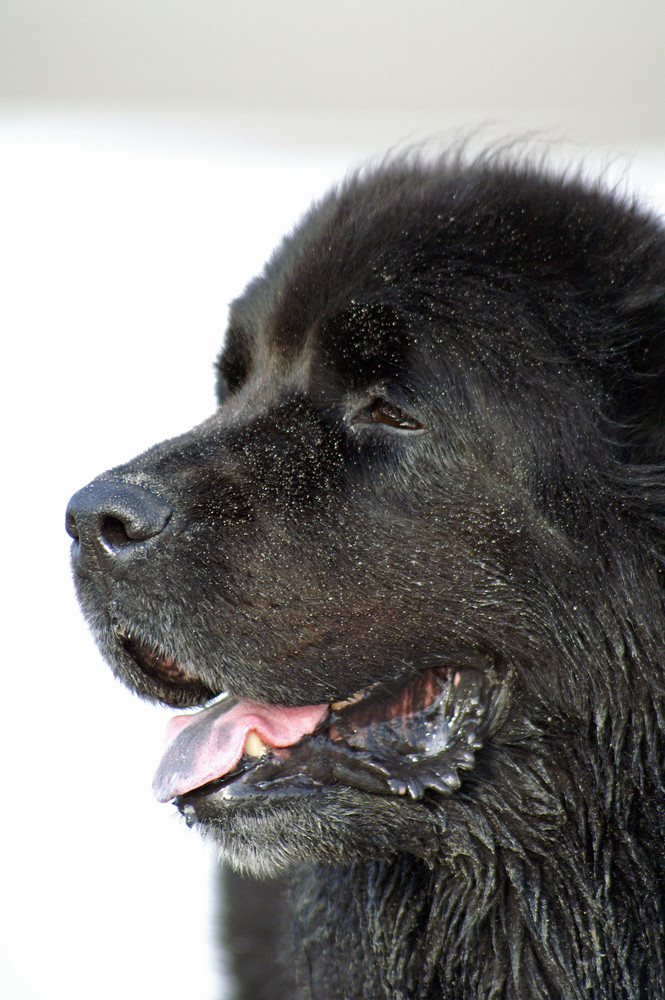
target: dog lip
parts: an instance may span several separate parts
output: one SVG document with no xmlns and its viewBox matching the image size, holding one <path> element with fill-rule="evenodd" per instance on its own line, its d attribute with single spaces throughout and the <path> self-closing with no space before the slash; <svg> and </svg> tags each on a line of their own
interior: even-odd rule
<svg viewBox="0 0 665 1000">
<path fill-rule="evenodd" d="M 139 670 L 143 687 L 149 686 L 151 694 L 163 701 L 179 706 L 186 702 L 190 704 L 203 704 L 215 694 L 201 677 L 185 668 L 172 656 L 156 644 L 139 637 L 132 631 L 115 625 L 113 630 L 114 638 L 125 654 L 131 659 L 133 666 Z"/>
</svg>

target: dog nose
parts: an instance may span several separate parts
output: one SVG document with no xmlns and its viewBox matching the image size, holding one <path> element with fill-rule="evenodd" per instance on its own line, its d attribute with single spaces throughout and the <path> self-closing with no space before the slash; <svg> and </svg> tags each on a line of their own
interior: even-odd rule
<svg viewBox="0 0 665 1000">
<path fill-rule="evenodd" d="M 76 558 L 83 563 L 92 558 L 106 567 L 121 559 L 123 563 L 145 552 L 144 543 L 162 532 L 172 513 L 172 509 L 163 499 L 146 489 L 120 479 L 96 479 L 77 492 L 70 500 L 66 514 L 66 530 L 77 543 Z"/>
</svg>

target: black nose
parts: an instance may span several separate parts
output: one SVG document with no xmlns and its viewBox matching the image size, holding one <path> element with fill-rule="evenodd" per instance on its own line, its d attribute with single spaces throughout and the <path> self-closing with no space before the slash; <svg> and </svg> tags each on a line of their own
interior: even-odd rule
<svg viewBox="0 0 665 1000">
<path fill-rule="evenodd" d="M 165 501 L 148 490 L 122 480 L 112 478 L 95 480 L 76 493 L 69 502 L 66 515 L 66 530 L 78 544 L 76 558 L 82 563 L 88 563 L 106 568 L 121 560 L 124 564 L 145 552 L 145 542 L 161 533 L 172 514 L 171 508 Z"/>
</svg>

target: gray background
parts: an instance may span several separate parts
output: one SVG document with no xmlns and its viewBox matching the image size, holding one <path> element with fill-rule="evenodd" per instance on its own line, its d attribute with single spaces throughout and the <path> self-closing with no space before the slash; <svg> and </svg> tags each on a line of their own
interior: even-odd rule
<svg viewBox="0 0 665 1000">
<path fill-rule="evenodd" d="M 0 6 L 0 96 L 16 100 L 97 102 L 224 112 L 382 113 L 447 112 L 451 121 L 467 124 L 470 118 L 519 120 L 529 127 L 557 127 L 587 142 L 651 140 L 665 136 L 665 5 L 659 0 L 559 0 L 555 4 L 528 0 L 337 0 L 333 3 L 293 0 L 4 0 Z M 354 126 L 347 120 L 337 126 L 343 134 Z"/>
</svg>

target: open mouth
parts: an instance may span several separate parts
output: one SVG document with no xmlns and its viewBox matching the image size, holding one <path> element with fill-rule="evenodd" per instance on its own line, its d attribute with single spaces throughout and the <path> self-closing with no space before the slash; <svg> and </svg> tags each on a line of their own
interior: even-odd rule
<svg viewBox="0 0 665 1000">
<path fill-rule="evenodd" d="M 460 773 L 471 769 L 484 740 L 491 715 L 495 714 L 496 691 L 503 689 L 494 670 L 449 663 L 426 668 L 399 686 L 377 684 L 340 702 L 294 708 L 263 705 L 224 696 L 197 713 L 173 718 L 167 731 L 168 744 L 152 785 L 159 801 L 174 800 L 186 817 L 194 821 L 197 801 L 213 796 L 229 800 L 258 795 L 293 795 L 336 784 L 376 794 L 409 796 L 418 800 L 429 794 L 450 794 L 461 785 Z"/>
</svg>

